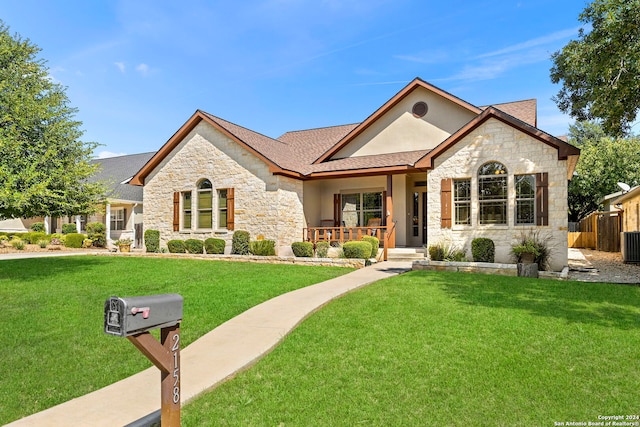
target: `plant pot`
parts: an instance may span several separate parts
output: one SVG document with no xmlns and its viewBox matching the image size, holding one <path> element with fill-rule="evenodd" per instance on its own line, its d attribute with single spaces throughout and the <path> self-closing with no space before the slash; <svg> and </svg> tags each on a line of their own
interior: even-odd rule
<svg viewBox="0 0 640 427">
<path fill-rule="evenodd" d="M 131 246 L 130 244 L 128 245 L 119 245 L 119 248 L 120 252 L 130 252 L 131 250 Z"/>
</svg>

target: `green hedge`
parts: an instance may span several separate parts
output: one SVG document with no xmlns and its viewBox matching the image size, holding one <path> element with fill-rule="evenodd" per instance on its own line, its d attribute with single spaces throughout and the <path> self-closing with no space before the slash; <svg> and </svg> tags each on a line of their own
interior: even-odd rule
<svg viewBox="0 0 640 427">
<path fill-rule="evenodd" d="M 232 249 L 231 253 L 239 255 L 246 255 L 250 254 L 250 234 L 246 231 L 239 230 L 234 232 L 232 239 Z"/>
<path fill-rule="evenodd" d="M 316 256 L 319 258 L 327 258 L 328 256 L 328 252 L 330 247 L 330 243 L 325 241 L 321 241 L 316 243 Z"/>
<path fill-rule="evenodd" d="M 167 242 L 168 249 L 170 253 L 185 253 L 186 249 L 185 242 L 182 240 L 175 239 L 177 240 L 171 240 Z"/>
<path fill-rule="evenodd" d="M 369 258 L 376 258 L 378 253 L 379 247 L 379 240 L 377 237 L 373 236 L 364 236 L 360 239 L 363 241 L 369 242 L 372 246 L 372 250 L 371 254 Z"/>
<path fill-rule="evenodd" d="M 473 260 L 476 262 L 486 262 L 493 263 L 495 259 L 495 245 L 492 239 L 488 238 L 476 238 L 472 240 L 471 247 Z"/>
<path fill-rule="evenodd" d="M 65 247 L 72 248 L 82 248 L 84 240 L 87 238 L 86 235 L 79 233 L 69 233 L 65 235 L 64 243 Z"/>
<path fill-rule="evenodd" d="M 196 239 L 188 239 L 184 241 L 187 252 L 193 254 L 202 254 L 204 250 L 204 243 L 202 240 Z"/>
<path fill-rule="evenodd" d="M 160 252 L 160 231 L 158 230 L 149 229 L 144 231 L 144 239 L 146 251 L 150 253 L 156 253 Z"/>
<path fill-rule="evenodd" d="M 204 243 L 205 250 L 207 254 L 224 254 L 226 244 L 225 240 L 216 238 L 207 238 Z"/>
<path fill-rule="evenodd" d="M 91 222 L 86 225 L 87 234 L 88 238 L 92 240 L 92 245 L 96 247 L 104 247 L 107 245 L 106 232 L 106 225 L 100 222 Z"/>
<path fill-rule="evenodd" d="M 37 244 L 39 240 L 43 240 L 47 238 L 47 235 L 43 232 L 29 232 L 23 237 L 23 241 L 24 240 L 31 244 Z"/>
<path fill-rule="evenodd" d="M 62 224 L 62 234 L 66 234 L 77 233 L 77 229 L 76 224 L 66 223 L 68 224 Z"/>
<path fill-rule="evenodd" d="M 30 230 L 34 232 L 45 232 L 45 226 L 44 222 L 35 222 L 30 226 Z"/>
<path fill-rule="evenodd" d="M 304 241 L 302 242 L 293 242 L 291 246 L 293 252 L 296 257 L 313 257 L 313 243 Z"/>
<path fill-rule="evenodd" d="M 372 251 L 372 244 L 366 241 L 350 241 L 344 243 L 343 248 L 344 257 L 348 258 L 365 259 L 369 259 Z"/>
<path fill-rule="evenodd" d="M 276 256 L 275 245 L 275 240 L 257 240 L 250 242 L 249 249 L 251 254 L 259 256 Z"/>
</svg>

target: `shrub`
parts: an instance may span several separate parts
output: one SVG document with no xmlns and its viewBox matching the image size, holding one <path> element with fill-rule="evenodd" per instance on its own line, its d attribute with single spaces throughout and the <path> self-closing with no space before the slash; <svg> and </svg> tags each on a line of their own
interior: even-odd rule
<svg viewBox="0 0 640 427">
<path fill-rule="evenodd" d="M 87 223 L 86 227 L 87 233 L 87 237 L 93 241 L 92 245 L 96 247 L 105 247 L 107 243 L 106 234 L 106 225 L 100 222 L 90 222 L 92 223 Z"/>
<path fill-rule="evenodd" d="M 35 244 L 40 240 L 42 240 L 46 238 L 46 234 L 43 232 L 30 232 L 25 235 L 24 240 L 31 244 Z"/>
<path fill-rule="evenodd" d="M 343 248 L 343 253 L 346 258 L 368 259 L 371 255 L 372 247 L 371 243 L 364 241 L 350 241 L 344 243 Z"/>
<path fill-rule="evenodd" d="M 204 243 L 202 240 L 198 239 L 188 239 L 184 241 L 187 252 L 193 254 L 202 254 L 204 249 Z"/>
<path fill-rule="evenodd" d="M 83 244 L 82 247 L 84 248 L 88 248 L 92 247 L 94 241 L 88 238 L 83 240 Z"/>
<path fill-rule="evenodd" d="M 313 257 L 313 245 L 311 242 L 307 242 L 303 241 L 304 242 L 293 242 L 291 246 L 293 252 L 296 257 Z"/>
<path fill-rule="evenodd" d="M 34 232 L 40 232 L 44 233 L 45 231 L 45 226 L 44 222 L 35 222 L 30 226 L 30 230 Z"/>
<path fill-rule="evenodd" d="M 74 248 L 81 248 L 83 247 L 83 243 L 86 237 L 84 234 L 78 233 L 68 233 L 66 235 L 64 243 L 65 247 Z"/>
<path fill-rule="evenodd" d="M 44 240 L 39 240 L 37 243 L 40 248 L 46 248 L 48 244 L 48 241 L 43 239 Z"/>
<path fill-rule="evenodd" d="M 521 254 L 525 252 L 534 253 L 534 262 L 537 263 L 540 270 L 547 270 L 551 252 L 549 245 L 550 235 L 544 235 L 543 237 L 539 231 L 530 230 L 528 233 L 522 233 L 516 243 L 513 243 L 511 253 L 516 262 L 521 262 Z"/>
<path fill-rule="evenodd" d="M 495 259 L 495 245 L 492 239 L 486 238 L 476 238 L 472 240 L 471 248 L 473 260 L 476 262 L 486 262 L 493 263 Z"/>
<path fill-rule="evenodd" d="M 174 239 L 176 240 L 169 240 L 167 244 L 168 250 L 171 253 L 185 253 L 186 249 L 185 242 L 182 240 Z"/>
<path fill-rule="evenodd" d="M 158 230 L 149 229 L 144 231 L 144 239 L 146 251 L 152 253 L 158 253 L 160 250 L 160 231 Z"/>
<path fill-rule="evenodd" d="M 250 234 L 246 231 L 239 230 L 234 232 L 232 239 L 232 249 L 231 253 L 241 255 L 248 255 L 250 252 L 249 244 L 250 246 Z"/>
<path fill-rule="evenodd" d="M 456 247 L 445 241 L 442 241 L 429 246 L 428 249 L 429 255 L 431 260 L 436 261 L 458 261 L 456 262 L 464 261 L 466 257 L 465 251 Z"/>
<path fill-rule="evenodd" d="M 10 245 L 16 249 L 18 250 L 22 250 L 25 248 L 25 244 L 23 240 L 19 238 L 14 238 L 10 241 Z"/>
<path fill-rule="evenodd" d="M 275 248 L 275 240 L 258 240 L 250 242 L 250 253 L 254 255 L 261 256 L 272 256 L 276 255 Z"/>
<path fill-rule="evenodd" d="M 204 246 L 206 254 L 224 254 L 226 244 L 225 240 L 217 238 L 207 238 L 204 242 Z"/>
<path fill-rule="evenodd" d="M 370 257 L 368 258 L 376 258 L 378 254 L 379 246 L 379 240 L 377 237 L 373 236 L 363 236 L 361 240 L 366 241 L 370 243 L 372 247 L 372 251 Z"/>
<path fill-rule="evenodd" d="M 66 223 L 68 224 L 62 224 L 62 234 L 67 234 L 76 233 L 77 235 L 77 229 L 76 224 L 70 223 Z"/>
<path fill-rule="evenodd" d="M 330 243 L 325 241 L 321 241 L 316 243 L 316 256 L 320 258 L 327 258 L 328 256 L 328 252 L 330 247 Z"/>
</svg>

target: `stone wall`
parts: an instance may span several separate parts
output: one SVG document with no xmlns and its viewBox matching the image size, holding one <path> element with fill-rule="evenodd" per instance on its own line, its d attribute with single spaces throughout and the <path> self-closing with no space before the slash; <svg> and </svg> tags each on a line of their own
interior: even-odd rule
<svg viewBox="0 0 640 427">
<path fill-rule="evenodd" d="M 541 238 L 546 238 L 551 249 L 550 266 L 552 270 L 559 271 L 568 264 L 567 245 L 568 212 L 567 197 L 567 160 L 558 160 L 558 154 L 556 149 L 493 118 L 488 120 L 435 160 L 434 168 L 428 175 L 428 228 L 429 244 L 445 241 L 465 250 L 471 259 L 471 241 L 477 237 L 492 238 L 496 247 L 496 262 L 503 263 L 513 262 L 510 254 L 511 246 L 520 235 L 537 232 Z M 507 225 L 480 225 L 478 215 L 478 169 L 484 164 L 491 161 L 496 161 L 505 165 L 508 175 L 508 188 Z M 549 226 L 515 226 L 515 194 L 514 175 L 539 173 L 547 171 L 549 179 L 548 196 L 549 206 Z M 441 228 L 440 196 L 441 180 L 447 178 L 470 178 L 472 191 L 471 202 L 471 225 L 458 225 L 445 229 Z"/>
<path fill-rule="evenodd" d="M 288 255 L 291 242 L 300 239 L 304 225 L 302 201 L 302 182 L 281 176 L 274 176 L 263 161 L 207 123 L 201 121 L 147 178 L 144 188 L 144 228 L 160 230 L 161 246 L 165 246 L 169 240 L 195 238 L 203 240 L 210 237 L 221 238 L 227 241 L 227 254 L 230 250 L 233 232 L 223 228 L 208 230 L 195 230 L 195 209 L 192 229 L 173 232 L 173 192 L 195 191 L 200 180 L 209 179 L 215 189 L 235 188 L 235 230 L 249 231 L 252 240 L 259 237 L 276 241 L 276 248 L 279 255 Z"/>
</svg>

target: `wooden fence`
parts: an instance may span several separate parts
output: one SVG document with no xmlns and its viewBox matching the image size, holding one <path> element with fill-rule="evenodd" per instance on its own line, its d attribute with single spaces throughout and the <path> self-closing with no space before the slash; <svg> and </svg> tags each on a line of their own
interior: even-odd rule
<svg viewBox="0 0 640 427">
<path fill-rule="evenodd" d="M 620 252 L 620 236 L 622 220 L 622 211 L 610 211 L 608 212 L 593 212 L 578 223 L 578 232 L 568 232 L 568 244 L 570 248 L 580 248 L 595 249 L 600 251 L 615 252 Z"/>
</svg>

